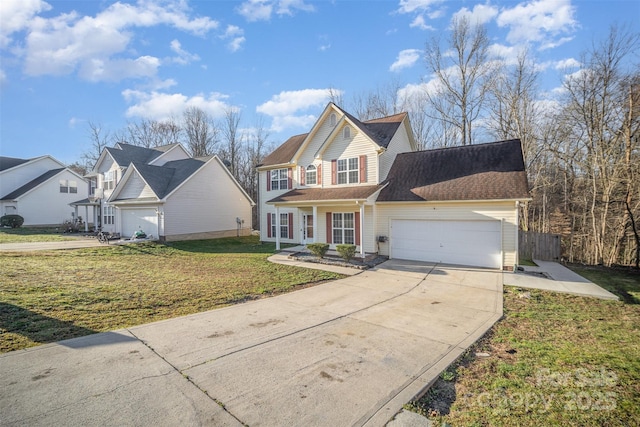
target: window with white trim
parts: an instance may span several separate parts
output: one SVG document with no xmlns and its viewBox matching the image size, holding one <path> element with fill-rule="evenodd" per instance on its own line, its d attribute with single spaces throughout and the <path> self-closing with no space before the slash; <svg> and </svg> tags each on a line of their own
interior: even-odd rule
<svg viewBox="0 0 640 427">
<path fill-rule="evenodd" d="M 73 193 L 73 194 L 77 193 L 77 181 L 71 180 L 59 180 L 60 193 Z"/>
<path fill-rule="evenodd" d="M 116 171 L 112 170 L 111 170 L 104 173 L 104 178 L 103 187 L 105 190 L 109 190 L 114 188 L 115 186 L 115 179 Z"/>
<path fill-rule="evenodd" d="M 270 190 L 281 190 L 288 189 L 288 169 L 283 169 L 272 170 L 270 173 Z"/>
<path fill-rule="evenodd" d="M 305 184 L 308 185 L 316 185 L 317 183 L 317 169 L 315 165 L 309 165 L 306 169 Z"/>
<path fill-rule="evenodd" d="M 280 238 L 285 238 L 286 240 L 289 236 L 289 215 L 286 213 L 281 213 L 280 216 Z"/>
<path fill-rule="evenodd" d="M 275 238 L 276 234 L 276 214 L 274 213 L 270 213 L 270 218 L 271 230 L 270 236 Z"/>
<path fill-rule="evenodd" d="M 103 209 L 103 225 L 111 225 L 115 224 L 115 208 L 112 206 L 104 206 Z"/>
<path fill-rule="evenodd" d="M 337 159 L 337 184 L 350 184 L 359 182 L 359 160 L 360 159 L 357 157 L 346 159 Z"/>
<path fill-rule="evenodd" d="M 334 244 L 355 244 L 355 227 L 354 212 L 349 213 L 332 213 L 332 235 Z"/>
<path fill-rule="evenodd" d="M 343 138 L 347 139 L 351 137 L 351 133 L 350 128 L 349 126 L 345 126 L 343 130 Z"/>
<path fill-rule="evenodd" d="M 92 179 L 90 179 L 90 184 L 89 195 L 94 195 L 95 193 L 96 188 L 97 184 L 96 180 Z"/>
</svg>

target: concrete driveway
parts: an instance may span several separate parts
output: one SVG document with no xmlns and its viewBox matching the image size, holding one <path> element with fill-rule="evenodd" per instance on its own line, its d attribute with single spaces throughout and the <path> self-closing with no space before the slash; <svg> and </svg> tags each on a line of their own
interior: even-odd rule
<svg viewBox="0 0 640 427">
<path fill-rule="evenodd" d="M 393 260 L 358 275 L 287 294 L 194 315 L 66 341 L 0 355 L 0 425 L 251 425 L 303 425 L 308 426 L 385 425 L 401 408 L 498 320 L 502 313 L 502 273 L 498 271 L 437 266 Z"/>
</svg>

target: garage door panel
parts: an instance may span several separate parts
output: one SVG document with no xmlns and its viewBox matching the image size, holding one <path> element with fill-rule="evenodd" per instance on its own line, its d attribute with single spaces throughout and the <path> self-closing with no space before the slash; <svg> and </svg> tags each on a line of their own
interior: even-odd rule
<svg viewBox="0 0 640 427">
<path fill-rule="evenodd" d="M 142 230 L 148 235 L 158 236 L 157 214 L 155 208 L 144 208 L 142 209 L 123 209 L 121 214 L 122 222 L 122 235 L 128 237 L 132 236 L 135 231 Z"/>
<path fill-rule="evenodd" d="M 396 258 L 424 261 L 497 268 L 501 268 L 501 223 L 497 221 L 438 221 L 416 220 L 393 220 L 391 234 L 391 257 Z"/>
</svg>

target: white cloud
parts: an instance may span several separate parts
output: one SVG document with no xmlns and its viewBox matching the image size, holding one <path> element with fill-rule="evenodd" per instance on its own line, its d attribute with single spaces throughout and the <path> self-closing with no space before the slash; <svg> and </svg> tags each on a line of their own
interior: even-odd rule
<svg viewBox="0 0 640 427">
<path fill-rule="evenodd" d="M 506 65 L 512 65 L 517 64 L 518 57 L 522 52 L 522 46 L 508 46 L 496 43 L 489 46 L 488 51 L 490 57 L 499 59 L 503 60 Z"/>
<path fill-rule="evenodd" d="M 182 65 L 186 65 L 194 61 L 199 61 L 200 57 L 196 54 L 190 53 L 183 49 L 181 43 L 177 39 L 173 39 L 170 44 L 170 49 L 178 55 L 178 56 L 171 59 L 171 61 Z"/>
<path fill-rule="evenodd" d="M 488 22 L 495 18 L 498 14 L 498 8 L 494 6 L 487 4 L 476 4 L 471 11 L 465 7 L 461 8 L 460 10 L 453 14 L 453 19 L 458 19 L 464 17 L 468 19 L 471 24 L 483 24 Z"/>
<path fill-rule="evenodd" d="M 186 2 L 175 0 L 159 3 L 141 0 L 134 4 L 115 3 L 94 16 L 80 16 L 76 11 L 50 18 L 33 17 L 29 25 L 25 53 L 25 72 L 30 75 L 57 75 L 70 74 L 80 69 L 80 76 L 93 81 L 104 80 L 119 80 L 130 77 L 148 77 L 155 74 L 159 64 L 154 57 L 143 55 L 137 58 L 128 58 L 130 50 L 129 46 L 134 36 L 133 29 L 140 27 L 150 27 L 160 25 L 167 25 L 197 35 L 204 35 L 209 31 L 218 27 L 218 23 L 207 17 L 190 18 Z M 125 65 L 134 67 L 130 70 L 125 69 Z"/>
<path fill-rule="evenodd" d="M 302 0 L 248 0 L 243 3 L 235 10 L 249 22 L 264 21 L 270 20 L 274 10 L 277 15 L 286 15 L 293 16 L 296 11 L 301 11 L 312 12 L 316 10 L 312 4 L 307 4 Z"/>
<path fill-rule="evenodd" d="M 0 86 L 6 84 L 8 80 L 6 73 L 5 74 L 4 70 L 0 69 Z"/>
<path fill-rule="evenodd" d="M 303 113 L 312 108 L 316 108 L 324 106 L 329 100 L 331 89 L 305 89 L 296 91 L 284 91 L 272 97 L 272 99 L 256 107 L 256 111 L 272 117 L 273 121 L 271 128 L 273 131 L 278 132 L 288 128 L 309 128 L 317 118 L 312 115 Z M 333 93 L 338 92 L 338 95 L 343 92 L 334 90 Z"/>
<path fill-rule="evenodd" d="M 428 94 L 435 95 L 440 90 L 442 86 L 440 82 L 436 79 L 431 79 L 429 81 L 417 84 L 407 84 L 404 88 L 399 89 L 398 94 L 399 99 L 407 100 L 410 105 L 412 100 L 419 100 L 423 99 Z"/>
<path fill-rule="evenodd" d="M 323 45 L 319 46 L 318 50 L 322 52 L 329 50 L 331 48 L 331 44 L 325 44 L 327 45 Z"/>
<path fill-rule="evenodd" d="M 50 10 L 51 6 L 46 2 L 39 0 L 3 0 L 0 4 L 0 48 L 8 47 L 12 41 L 11 36 L 13 33 L 21 31 L 27 28 L 34 16 L 41 12 Z"/>
<path fill-rule="evenodd" d="M 564 70 L 568 69 L 577 68 L 581 66 L 582 64 L 578 61 L 573 58 L 568 58 L 554 62 L 554 68 L 557 70 Z"/>
<path fill-rule="evenodd" d="M 424 17 L 421 15 L 419 15 L 414 18 L 414 20 L 408 25 L 412 28 L 418 28 L 422 30 L 435 30 L 435 28 L 431 26 L 426 24 Z"/>
<path fill-rule="evenodd" d="M 443 2 L 445 0 L 400 0 L 400 6 L 398 12 L 403 14 L 423 11 L 428 11 L 432 6 Z"/>
<path fill-rule="evenodd" d="M 218 37 L 224 40 L 229 40 L 227 46 L 230 51 L 235 52 L 242 48 L 242 44 L 247 40 L 244 36 L 244 30 L 238 26 L 232 25 L 228 25 L 225 31 L 225 33 Z"/>
<path fill-rule="evenodd" d="M 166 120 L 172 117 L 179 117 L 187 107 L 197 107 L 208 113 L 213 117 L 222 117 L 227 108 L 231 106 L 225 101 L 228 97 L 220 93 L 211 93 L 207 96 L 200 94 L 191 97 L 178 93 L 165 93 L 154 91 L 148 92 L 129 89 L 121 92 L 126 102 L 134 104 L 127 109 L 126 114 L 127 117 L 137 117 L 155 120 Z"/>
<path fill-rule="evenodd" d="M 394 72 L 398 72 L 403 69 L 412 67 L 420 57 L 421 50 L 416 49 L 407 49 L 399 52 L 398 56 L 396 60 L 390 67 L 390 71 Z"/>
<path fill-rule="evenodd" d="M 506 8 L 501 11 L 497 19 L 499 27 L 508 27 L 507 41 L 515 44 L 519 43 L 536 42 L 547 48 L 554 47 L 569 40 L 568 36 L 561 39 L 561 35 L 570 34 L 579 26 L 575 18 L 575 7 L 571 5 L 571 0 L 535 0 L 521 3 L 512 8 Z"/>
</svg>

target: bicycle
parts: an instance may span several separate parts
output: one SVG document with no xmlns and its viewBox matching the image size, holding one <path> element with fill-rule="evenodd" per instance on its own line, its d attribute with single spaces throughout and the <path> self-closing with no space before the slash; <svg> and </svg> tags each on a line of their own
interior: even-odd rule
<svg viewBox="0 0 640 427">
<path fill-rule="evenodd" d="M 108 234 L 100 230 L 97 235 L 97 238 L 100 243 L 104 243 L 109 244 L 109 238 Z"/>
</svg>

